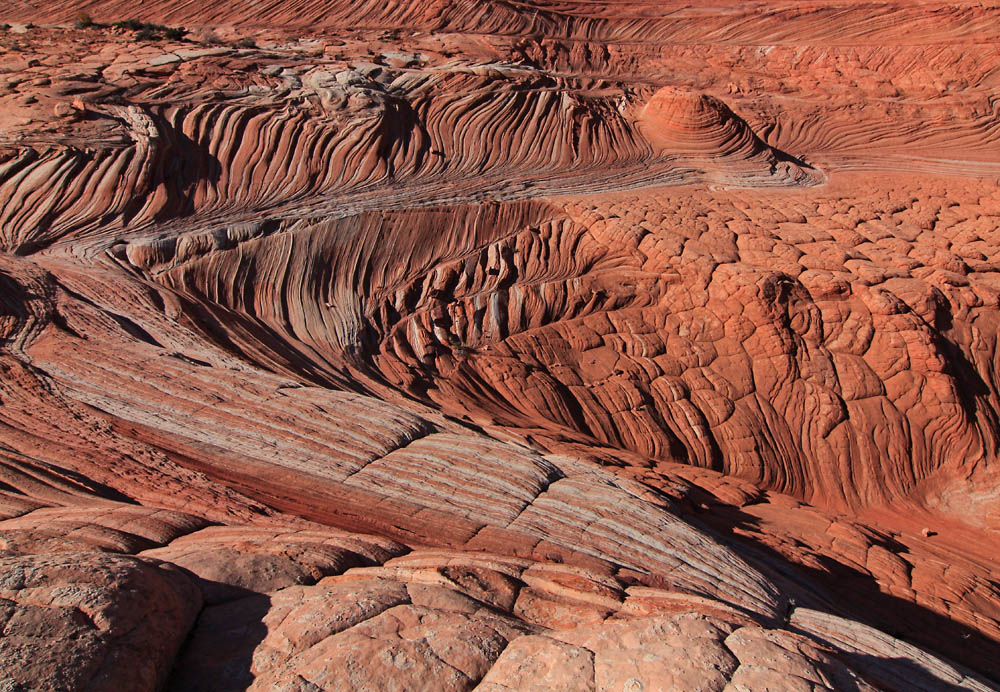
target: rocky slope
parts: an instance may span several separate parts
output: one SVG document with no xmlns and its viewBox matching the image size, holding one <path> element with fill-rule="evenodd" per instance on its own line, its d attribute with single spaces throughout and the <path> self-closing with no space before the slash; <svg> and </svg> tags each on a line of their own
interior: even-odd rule
<svg viewBox="0 0 1000 692">
<path fill-rule="evenodd" d="M 1000 444 L 1000 110 L 999 6 L 988 3 L 776 3 L 705 6 L 634 2 L 116 2 L 13 2 L 0 13 L 0 288 L 0 690 L 848 690 L 1000 690 L 1000 483 L 996 458 Z"/>
</svg>

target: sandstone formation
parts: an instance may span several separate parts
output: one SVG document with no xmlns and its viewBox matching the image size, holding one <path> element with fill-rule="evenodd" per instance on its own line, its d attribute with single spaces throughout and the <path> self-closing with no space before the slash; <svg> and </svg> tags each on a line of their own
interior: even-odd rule
<svg viewBox="0 0 1000 692">
<path fill-rule="evenodd" d="M 1000 690 L 1000 148 L 1000 4 L 957 1 L 730 3 L 274 0 L 225 3 L 13 0 L 0 9 L 0 549 L 0 691 L 622 690 Z"/>
</svg>

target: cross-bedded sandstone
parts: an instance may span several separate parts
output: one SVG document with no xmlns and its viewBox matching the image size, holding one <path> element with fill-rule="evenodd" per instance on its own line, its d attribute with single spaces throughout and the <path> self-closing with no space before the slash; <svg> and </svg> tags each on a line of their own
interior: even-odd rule
<svg viewBox="0 0 1000 692">
<path fill-rule="evenodd" d="M 12 3 L 0 17 L 0 220 L 0 690 L 485 690 L 995 690 L 1000 620 L 996 454 L 1000 441 L 997 347 L 1000 314 L 997 8 L 987 3 L 756 3 L 707 7 L 643 2 L 159 2 Z"/>
</svg>

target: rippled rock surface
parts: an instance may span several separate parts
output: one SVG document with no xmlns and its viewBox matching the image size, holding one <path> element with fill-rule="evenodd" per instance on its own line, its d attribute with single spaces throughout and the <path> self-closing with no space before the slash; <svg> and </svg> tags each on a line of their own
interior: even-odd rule
<svg viewBox="0 0 1000 692">
<path fill-rule="evenodd" d="M 10 1 L 0 15 L 0 307 L 0 691 L 511 690 L 1000 690 L 1000 147 L 1000 8 L 988 3 L 645 3 L 320 0 L 62 3 Z"/>
</svg>

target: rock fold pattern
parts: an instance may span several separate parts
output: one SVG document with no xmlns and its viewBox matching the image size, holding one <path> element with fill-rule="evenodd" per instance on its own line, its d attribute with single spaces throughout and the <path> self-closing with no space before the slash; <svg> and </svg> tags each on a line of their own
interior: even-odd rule
<svg viewBox="0 0 1000 692">
<path fill-rule="evenodd" d="M 288 0 L 226 3 L 14 0 L 0 9 L 0 540 L 0 692 L 320 690 L 866 691 L 1000 690 L 1000 475 L 1000 149 L 1000 6 L 961 2 L 652 3 Z"/>
</svg>

